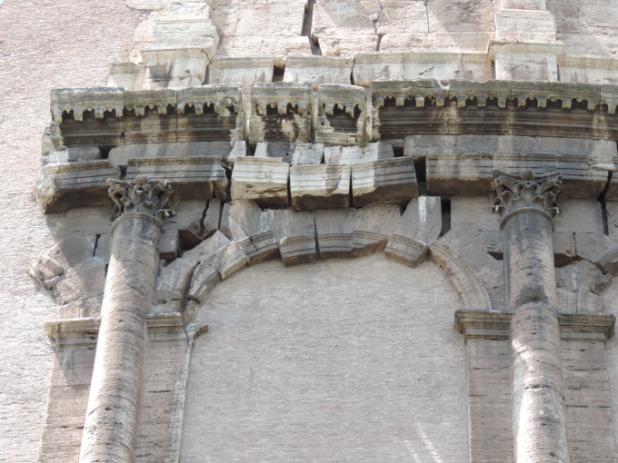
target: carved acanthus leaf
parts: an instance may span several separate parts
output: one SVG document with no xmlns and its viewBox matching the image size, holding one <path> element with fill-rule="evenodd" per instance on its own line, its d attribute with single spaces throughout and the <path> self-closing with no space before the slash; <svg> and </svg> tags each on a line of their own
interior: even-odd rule
<svg viewBox="0 0 618 463">
<path fill-rule="evenodd" d="M 108 193 L 115 205 L 117 214 L 120 215 L 126 212 L 137 212 L 150 214 L 158 218 L 163 219 L 170 217 L 174 215 L 171 205 L 174 196 L 171 184 L 166 181 L 151 181 L 146 178 L 140 176 L 131 181 L 114 179 L 109 179 L 107 182 L 109 186 Z"/>
<path fill-rule="evenodd" d="M 492 183 L 492 187 L 496 195 L 494 206 L 494 212 L 503 213 L 508 213 L 521 208 L 533 208 L 541 210 L 552 216 L 558 215 L 560 211 L 557 204 L 557 199 L 561 189 L 561 177 L 559 173 L 554 173 L 538 176 L 531 170 L 526 170 L 520 175 L 509 174 L 498 171 L 494 172 L 495 177 Z"/>
</svg>

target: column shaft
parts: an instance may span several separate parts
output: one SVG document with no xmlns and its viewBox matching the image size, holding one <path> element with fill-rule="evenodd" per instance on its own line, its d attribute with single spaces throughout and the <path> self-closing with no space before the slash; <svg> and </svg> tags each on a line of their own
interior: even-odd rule
<svg viewBox="0 0 618 463">
<path fill-rule="evenodd" d="M 132 182 L 110 181 L 110 195 L 121 215 L 112 225 L 112 245 L 110 261 L 106 279 L 95 359 L 80 454 L 80 463 L 129 463 L 134 461 L 134 452 L 142 377 L 142 368 L 146 337 L 145 313 L 151 303 L 154 291 L 158 266 L 158 243 L 164 228 L 158 217 L 167 212 L 163 208 L 169 200 L 172 191 L 167 183 L 150 182 L 141 177 Z"/>
<path fill-rule="evenodd" d="M 509 305 L 514 312 L 512 322 L 513 426 L 515 458 L 516 463 L 568 463 L 569 459 L 566 425 L 559 328 L 557 313 L 557 298 L 552 236 L 553 230 L 552 214 L 556 211 L 555 198 L 559 191 L 559 180 L 555 177 L 535 177 L 533 173 L 528 172 L 521 177 L 503 175 L 498 177 L 494 185 L 497 189 L 499 209 L 505 212 L 501 225 L 504 245 L 504 255 Z"/>
</svg>

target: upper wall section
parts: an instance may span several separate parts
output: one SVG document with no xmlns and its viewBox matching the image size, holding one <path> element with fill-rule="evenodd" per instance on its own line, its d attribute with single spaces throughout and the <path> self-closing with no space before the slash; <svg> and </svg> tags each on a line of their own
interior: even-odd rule
<svg viewBox="0 0 618 463">
<path fill-rule="evenodd" d="M 494 79 L 604 83 L 618 83 L 618 0 L 560 0 L 207 0 L 126 0 L 130 6 L 153 10 L 136 31 L 131 62 L 113 66 L 110 84 L 132 90 L 163 88 L 181 88 L 209 83 L 233 85 L 278 82 L 354 83 L 365 86 L 370 81 L 432 78 L 482 81 Z"/>
</svg>

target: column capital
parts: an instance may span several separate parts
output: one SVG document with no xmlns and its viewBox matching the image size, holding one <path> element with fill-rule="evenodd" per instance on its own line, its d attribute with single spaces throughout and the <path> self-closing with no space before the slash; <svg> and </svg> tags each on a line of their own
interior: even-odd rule
<svg viewBox="0 0 618 463">
<path fill-rule="evenodd" d="M 173 216 L 174 212 L 170 207 L 174 195 L 171 184 L 166 181 L 150 180 L 143 176 L 139 176 L 132 180 L 107 179 L 109 196 L 115 205 L 117 217 L 129 213 L 133 213 L 149 215 L 157 219 L 164 219 Z"/>
<path fill-rule="evenodd" d="M 531 170 L 526 170 L 520 175 L 509 174 L 499 171 L 494 171 L 494 179 L 491 186 L 496 195 L 493 211 L 503 215 L 503 223 L 514 214 L 527 211 L 534 212 L 540 212 L 547 216 L 550 221 L 556 215 L 560 212 L 557 203 L 557 198 L 561 190 L 561 177 L 559 172 L 543 175 L 537 175 Z"/>
</svg>

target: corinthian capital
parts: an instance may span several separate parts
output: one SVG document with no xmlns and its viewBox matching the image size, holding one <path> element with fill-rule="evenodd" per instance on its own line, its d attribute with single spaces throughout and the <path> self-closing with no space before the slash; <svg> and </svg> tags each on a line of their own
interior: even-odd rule
<svg viewBox="0 0 618 463">
<path fill-rule="evenodd" d="M 108 192 L 109 196 L 116 206 L 118 216 L 128 212 L 134 212 L 148 214 L 160 219 L 168 218 L 173 215 L 172 209 L 170 209 L 173 193 L 171 185 L 166 181 L 151 181 L 144 177 L 137 177 L 132 181 L 109 179 L 107 182 L 109 187 Z"/>
<path fill-rule="evenodd" d="M 494 211 L 503 214 L 507 214 L 526 209 L 535 209 L 543 212 L 552 217 L 559 213 L 556 199 L 560 192 L 561 180 L 559 172 L 538 176 L 531 170 L 526 170 L 520 175 L 513 175 L 495 171 L 492 186 L 496 195 Z"/>
</svg>

